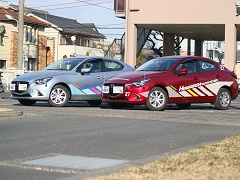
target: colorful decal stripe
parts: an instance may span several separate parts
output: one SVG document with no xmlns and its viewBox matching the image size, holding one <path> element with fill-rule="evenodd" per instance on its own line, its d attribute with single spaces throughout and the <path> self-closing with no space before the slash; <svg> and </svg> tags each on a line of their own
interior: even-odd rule
<svg viewBox="0 0 240 180">
<path fill-rule="evenodd" d="M 90 90 L 91 90 L 96 94 L 101 94 L 101 91 L 100 91 L 94 87 L 90 88 Z"/>
<path fill-rule="evenodd" d="M 178 93 L 180 94 L 184 97 L 191 97 L 193 96 L 186 91 L 182 91 Z"/>
<path fill-rule="evenodd" d="M 83 89 L 82 92 L 84 92 L 84 93 L 89 95 L 93 94 L 97 94 L 90 89 Z"/>
<path fill-rule="evenodd" d="M 80 86 L 76 85 L 78 84 L 73 83 L 73 84 L 76 88 L 80 89 Z"/>
<path fill-rule="evenodd" d="M 226 86 L 230 87 L 231 86 L 233 82 L 231 81 L 218 81 L 218 79 L 214 79 L 214 80 L 203 82 L 197 83 L 192 85 L 184 86 L 184 85 L 179 87 L 179 89 L 178 89 L 171 85 L 167 87 L 166 87 L 168 91 L 169 95 L 169 97 L 197 97 L 202 96 L 200 97 L 209 96 L 213 96 L 217 95 L 218 92 L 221 87 Z"/>
<path fill-rule="evenodd" d="M 196 88 L 193 88 L 194 92 L 200 96 L 206 96 Z"/>
<path fill-rule="evenodd" d="M 206 88 L 202 86 L 198 88 L 200 89 L 200 90 L 208 96 L 214 96 L 211 92 L 206 89 Z"/>
<path fill-rule="evenodd" d="M 189 92 L 192 96 L 197 97 L 199 96 L 191 90 L 190 89 L 186 91 Z"/>
<path fill-rule="evenodd" d="M 69 86 L 71 90 L 71 92 L 75 95 L 92 95 L 96 94 L 100 95 L 101 93 L 101 88 L 100 86 L 88 88 L 80 90 L 76 84 L 69 84 Z"/>
<path fill-rule="evenodd" d="M 97 86 L 96 89 L 98 89 L 101 93 L 102 91 L 102 86 Z"/>
<path fill-rule="evenodd" d="M 176 91 L 177 90 L 174 86 L 170 85 L 171 88 Z"/>
</svg>

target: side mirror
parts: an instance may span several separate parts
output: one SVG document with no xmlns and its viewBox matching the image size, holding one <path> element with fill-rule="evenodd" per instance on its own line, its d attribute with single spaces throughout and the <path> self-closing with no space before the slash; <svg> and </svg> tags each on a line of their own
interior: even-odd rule
<svg viewBox="0 0 240 180">
<path fill-rule="evenodd" d="M 179 69 L 178 70 L 178 75 L 185 74 L 189 71 L 188 70 L 187 68 L 181 68 Z"/>
<path fill-rule="evenodd" d="M 82 76 L 83 74 L 88 73 L 90 72 L 90 68 L 82 68 L 81 71 Z"/>
</svg>

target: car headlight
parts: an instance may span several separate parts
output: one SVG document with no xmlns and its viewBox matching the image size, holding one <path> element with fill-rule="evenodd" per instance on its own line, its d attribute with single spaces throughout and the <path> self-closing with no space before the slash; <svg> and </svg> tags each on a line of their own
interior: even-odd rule
<svg viewBox="0 0 240 180">
<path fill-rule="evenodd" d="M 133 86 L 139 87 L 142 86 L 143 86 L 151 79 L 147 78 L 149 79 L 144 79 L 137 81 L 136 81 L 130 84 Z"/>
<path fill-rule="evenodd" d="M 52 79 L 52 77 L 48 77 L 46 78 L 38 79 L 34 81 L 36 84 L 45 84 Z"/>
</svg>

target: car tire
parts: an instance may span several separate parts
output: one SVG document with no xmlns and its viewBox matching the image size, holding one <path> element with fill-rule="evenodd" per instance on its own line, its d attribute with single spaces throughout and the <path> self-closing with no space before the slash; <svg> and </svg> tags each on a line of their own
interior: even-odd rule
<svg viewBox="0 0 240 180">
<path fill-rule="evenodd" d="M 90 100 L 88 101 L 87 101 L 89 105 L 91 105 L 93 107 L 97 107 L 101 105 L 102 101 L 100 100 Z"/>
<path fill-rule="evenodd" d="M 26 99 L 18 99 L 19 103 L 22 103 L 20 104 L 27 106 L 31 106 L 33 105 L 38 101 Z"/>
<path fill-rule="evenodd" d="M 190 107 L 191 105 L 191 103 L 176 103 L 177 106 L 181 109 L 186 109 Z"/>
<path fill-rule="evenodd" d="M 224 88 L 221 88 L 218 93 L 216 99 L 216 101 L 214 103 L 215 108 L 221 110 L 227 110 L 229 107 L 231 103 L 231 95 L 228 89 Z"/>
<path fill-rule="evenodd" d="M 122 109 L 128 106 L 126 105 L 128 104 L 120 103 L 108 103 L 109 106 L 114 109 Z"/>
<path fill-rule="evenodd" d="M 164 109 L 166 106 L 168 102 L 168 96 L 166 92 L 166 91 L 159 87 L 153 87 L 150 91 L 148 97 L 146 105 L 147 108 L 154 111 L 159 111 L 164 110 Z"/>
<path fill-rule="evenodd" d="M 70 93 L 69 91 L 65 86 L 61 85 L 57 85 L 53 87 L 50 93 L 49 97 L 49 101 L 48 101 L 51 106 L 60 107 L 61 107 L 65 106 L 68 102 L 70 98 Z"/>
</svg>

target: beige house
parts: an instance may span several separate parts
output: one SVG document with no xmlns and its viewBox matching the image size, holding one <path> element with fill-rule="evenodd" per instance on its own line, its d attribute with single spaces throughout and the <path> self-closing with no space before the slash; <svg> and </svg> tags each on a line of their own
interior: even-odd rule
<svg viewBox="0 0 240 180">
<path fill-rule="evenodd" d="M 94 46 L 94 41 L 99 43 L 103 41 L 106 37 L 102 34 L 98 32 L 94 25 L 95 24 L 82 24 L 73 19 L 57 16 L 50 14 L 46 11 L 43 11 L 26 7 L 25 6 L 24 12 L 28 17 L 33 17 L 50 25 L 45 28 L 45 35 L 48 39 L 47 38 L 48 55 L 50 54 L 54 57 L 54 61 L 61 59 L 65 56 L 69 57 L 70 56 L 83 55 L 89 54 L 87 55 L 104 56 L 103 50 Z M 17 11 L 20 8 L 16 5 L 10 4 L 9 7 Z M 50 64 L 51 62 L 46 63 Z"/>
<path fill-rule="evenodd" d="M 164 32 L 164 44 L 163 55 L 165 56 L 174 54 L 174 37 L 175 35 L 194 40 L 194 54 L 202 56 L 203 42 L 206 41 L 225 41 L 224 55 L 225 57 L 224 65 L 231 70 L 234 70 L 240 78 L 240 64 L 237 64 L 236 57 L 237 43 L 240 39 L 240 17 L 238 11 L 240 4 L 239 0 L 180 0 L 147 0 L 149 1 L 141 0 L 115 0 L 115 8 L 116 16 L 122 18 L 126 18 L 125 57 L 125 61 L 130 65 L 134 66 L 136 62 L 136 57 L 139 44 L 139 29 L 149 29 Z"/>
<path fill-rule="evenodd" d="M 47 39 L 44 35 L 44 29 L 48 24 L 44 22 L 32 17 L 24 16 L 24 29 L 23 46 L 23 50 L 24 70 L 36 70 L 41 68 L 42 62 L 45 62 L 46 56 L 46 49 L 47 43 L 46 39 Z M 8 8 L 0 7 L 0 25 L 1 33 L 0 56 L 0 69 L 12 69 L 17 68 L 18 33 L 18 13 Z"/>
</svg>

